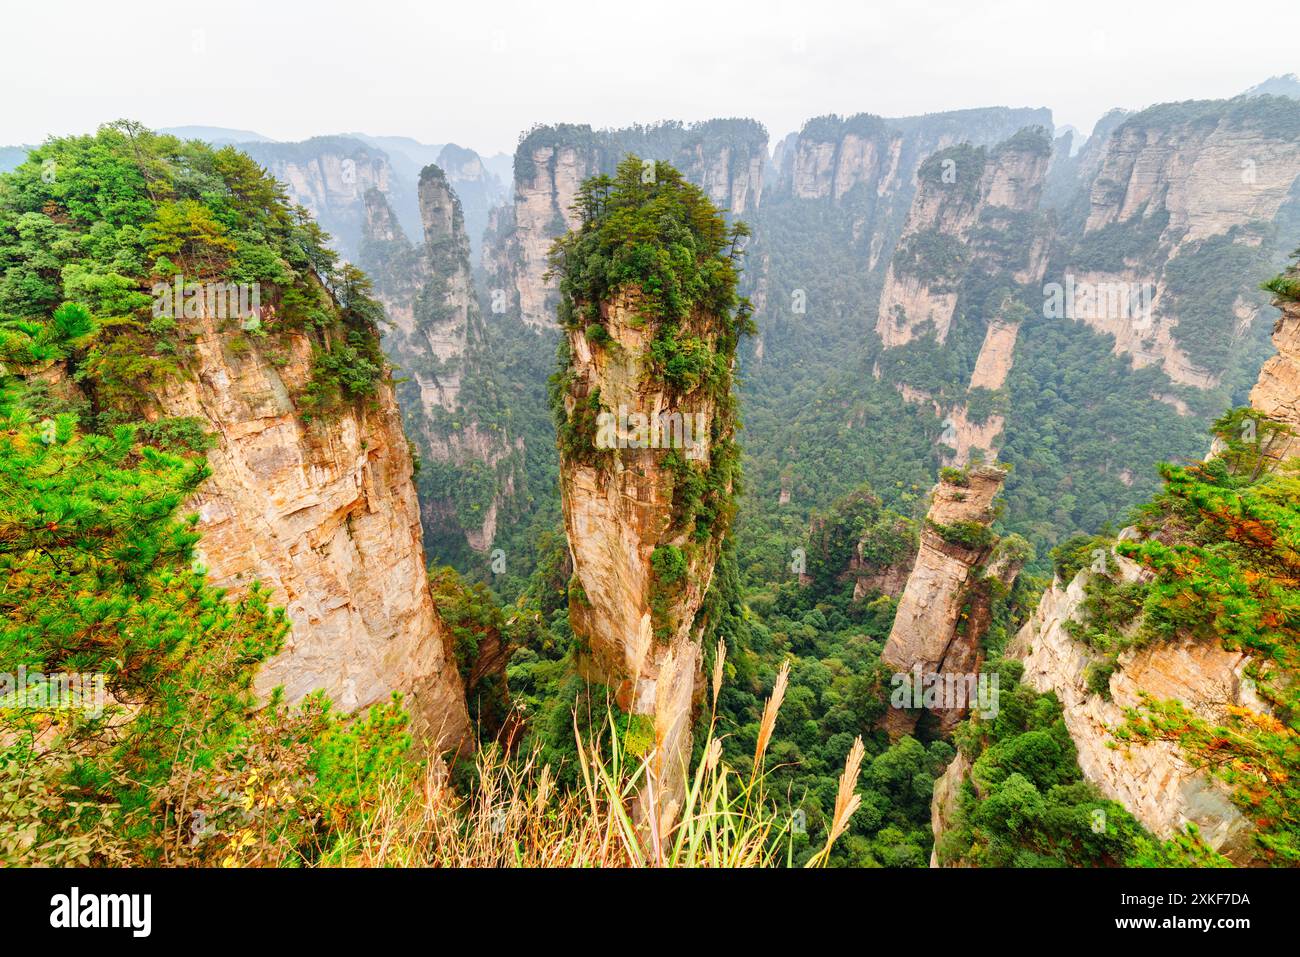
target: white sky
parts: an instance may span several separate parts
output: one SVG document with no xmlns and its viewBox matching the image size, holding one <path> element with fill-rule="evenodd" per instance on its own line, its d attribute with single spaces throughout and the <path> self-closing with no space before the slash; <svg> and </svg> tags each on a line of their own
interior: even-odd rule
<svg viewBox="0 0 1300 957">
<path fill-rule="evenodd" d="M 16 0 L 0 10 L 0 144 L 41 141 L 48 135 L 90 131 L 101 122 L 127 116 L 151 126 L 206 125 L 249 129 L 280 140 L 349 131 L 412 136 L 426 142 L 456 142 L 484 153 L 512 152 L 521 131 L 537 122 L 585 122 L 599 127 L 660 120 L 750 115 L 766 124 L 773 142 L 810 117 L 831 112 L 900 115 L 988 105 L 1050 106 L 1056 122 L 1088 130 L 1105 110 L 1171 100 L 1228 97 L 1276 73 L 1300 72 L 1300 3 L 1295 0 L 1160 0 L 1052 0 L 719 2 L 715 0 L 606 0 L 602 3 L 510 0 L 357 0 L 189 2 L 178 0 Z"/>
</svg>

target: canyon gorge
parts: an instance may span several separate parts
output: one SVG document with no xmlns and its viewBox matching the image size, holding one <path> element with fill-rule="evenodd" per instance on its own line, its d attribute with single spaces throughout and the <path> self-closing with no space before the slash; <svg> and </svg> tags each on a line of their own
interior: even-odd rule
<svg viewBox="0 0 1300 957">
<path fill-rule="evenodd" d="M 604 747 L 644 775 L 618 798 L 655 854 L 700 795 L 691 775 L 724 765 L 771 791 L 794 862 L 868 866 L 1294 864 L 1283 785 L 1293 734 L 1294 455 L 1300 447 L 1300 98 L 1256 94 L 1106 113 L 1089 137 L 1055 127 L 1049 109 L 994 107 L 901 117 L 818 116 L 774 143 L 761 122 L 737 117 L 608 129 L 563 122 L 523 130 L 512 163 L 451 143 L 345 132 L 296 142 L 184 140 L 121 121 L 90 137 L 54 138 L 0 177 L 0 374 L 14 491 L 0 532 L 43 570 L 9 568 L 23 603 L 62 587 L 116 589 L 64 635 L 15 597 L 9 654 L 27 666 L 104 665 L 117 703 L 170 716 L 214 673 L 235 722 L 139 746 L 149 756 L 202 739 L 204 754 L 156 773 L 173 829 L 188 828 L 188 781 L 250 766 L 289 740 L 315 756 L 292 777 L 329 782 L 337 740 L 362 739 L 376 765 L 392 750 L 442 756 L 423 793 L 464 787 L 484 753 L 545 764 L 547 787 L 592 788 L 591 756 Z M 207 306 L 161 311 L 149 291 L 175 283 L 256 285 L 259 304 L 237 317 Z M 862 761 L 862 809 L 837 832 L 839 769 Z M 97 461 L 138 495 L 58 478 Z M 925 679 L 994 697 L 891 698 Z M 147 631 L 117 607 L 169 600 Z M 339 821 L 364 804 L 334 783 Z M 141 545 L 97 544 L 139 524 Z M 1027 809 L 1024 827 L 1007 825 L 1006 803 Z M 200 782 L 214 807 L 228 780 Z"/>
</svg>

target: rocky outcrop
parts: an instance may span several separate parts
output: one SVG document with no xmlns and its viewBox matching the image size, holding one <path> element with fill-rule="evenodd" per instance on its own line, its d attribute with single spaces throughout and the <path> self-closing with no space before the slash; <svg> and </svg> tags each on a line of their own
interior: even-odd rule
<svg viewBox="0 0 1300 957">
<path fill-rule="evenodd" d="M 432 538 L 462 534 L 471 548 L 486 552 L 494 539 L 499 516 L 513 496 L 518 455 L 505 429 L 470 269 L 468 240 L 459 201 L 439 167 L 427 166 L 421 174 L 418 197 L 425 241 L 414 248 L 407 242 L 385 197 L 377 190 L 367 191 L 367 237 L 361 261 L 371 272 L 389 324 L 382 341 L 386 353 L 405 378 L 397 392 L 407 427 L 422 464 L 418 480 L 425 533 Z M 480 472 L 489 490 L 478 498 L 458 502 L 454 495 L 453 473 Z M 468 377 L 473 377 L 473 389 L 463 388 Z"/>
<path fill-rule="evenodd" d="M 195 322 L 191 376 L 175 380 L 145 401 L 147 417 L 195 417 L 212 432 L 217 443 L 207 456 L 212 475 L 187 507 L 198 514 L 201 558 L 214 585 L 238 591 L 257 579 L 271 589 L 274 602 L 285 606 L 292 628 L 282 652 L 259 671 L 256 688 L 263 694 L 282 684 L 291 702 L 316 689 L 323 689 L 347 712 L 386 699 L 394 689 L 408 694 L 417 734 L 450 748 L 469 741 L 469 720 L 448 634 L 437 618 L 426 577 L 423 545 L 410 456 L 390 384 L 382 382 L 372 403 L 347 406 L 334 418 L 305 422 L 295 401 L 311 377 L 313 346 L 305 333 L 278 330 L 265 346 L 238 348 L 244 332 L 207 315 Z"/>
<path fill-rule="evenodd" d="M 847 571 L 848 577 L 854 580 L 853 601 L 860 601 L 875 593 L 895 597 L 901 596 L 914 566 L 916 552 L 912 551 L 894 561 L 881 562 L 873 561 L 865 552 L 868 541 L 864 538 L 856 546 Z M 900 517 L 895 524 L 895 534 L 916 536 L 914 523 Z"/>
<path fill-rule="evenodd" d="M 998 554 L 997 539 L 989 527 L 994 517 L 993 501 L 1001 489 L 1007 472 L 995 466 L 980 466 L 961 473 L 946 473 L 933 490 L 917 556 L 880 659 L 899 675 L 909 676 L 909 685 L 919 697 L 921 691 L 912 678 L 916 675 L 932 687 L 938 678 L 948 687 L 964 686 L 978 675 L 983 657 L 980 641 L 989 624 L 989 583 L 995 580 L 1008 587 L 1020 571 L 1020 558 Z M 914 706 L 889 708 L 883 723 L 892 740 L 911 732 L 917 724 L 921 702 L 918 696 Z M 932 707 L 927 700 L 923 707 L 936 713 L 941 731 L 950 731 L 967 713 L 974 700 L 948 700 L 942 696 Z"/>
<path fill-rule="evenodd" d="M 969 384 L 969 388 L 1001 389 L 1005 383 L 1014 361 L 1014 351 L 1020 324 L 1003 316 L 997 316 L 989 324 Z"/>
<path fill-rule="evenodd" d="M 610 174 L 627 153 L 634 153 L 644 159 L 670 162 L 692 182 L 701 187 L 715 204 L 737 217 L 752 210 L 761 198 L 767 150 L 766 130 L 751 120 L 713 120 L 695 124 L 666 123 L 658 126 L 596 131 L 589 126 L 565 124 L 534 128 L 516 150 L 513 204 L 491 215 L 485 240 L 483 264 L 491 294 L 500 298 L 506 310 L 514 310 L 528 326 L 553 327 L 556 301 L 554 284 L 546 280 L 547 256 L 552 242 L 577 223 L 571 206 L 581 183 L 595 173 Z"/>
<path fill-rule="evenodd" d="M 990 461 L 996 458 L 1000 447 L 1005 425 L 1004 415 L 993 413 L 978 422 L 972 417 L 966 405 L 959 405 L 949 411 L 943 421 L 943 431 L 940 437 L 941 444 L 952 450 L 944 455 L 946 465 L 962 467 L 977 461 Z"/>
<path fill-rule="evenodd" d="M 504 295 L 525 323 L 538 328 L 553 325 L 556 301 L 554 286 L 546 280 L 548 252 L 553 241 L 577 224 L 576 214 L 570 209 L 580 183 L 600 170 L 600 152 L 590 144 L 568 145 L 561 138 L 568 127 L 558 127 L 556 142 L 547 142 L 536 132 L 522 142 L 516 153 L 513 207 L 496 215 L 490 223 L 484 251 L 484 266 L 494 298 Z"/>
<path fill-rule="evenodd" d="M 946 410 L 931 394 L 899 382 L 895 387 L 906 402 L 929 407 L 941 421 L 941 431 L 938 439 L 943 462 L 947 466 L 963 467 L 976 461 L 993 461 L 997 456 L 1005 428 L 1005 416 L 991 411 L 985 418 L 978 420 L 969 412 L 969 403 L 954 404 Z"/>
<path fill-rule="evenodd" d="M 853 583 L 852 598 L 854 602 L 881 595 L 896 598 L 902 594 L 916 557 L 918 535 L 915 521 L 883 508 L 882 499 L 864 485 L 836 500 L 825 513 L 813 513 L 799 577 L 800 586 L 826 588 Z"/>
<path fill-rule="evenodd" d="M 1115 339 L 1115 352 L 1129 355 L 1136 366 L 1157 365 L 1176 383 L 1204 389 L 1217 386 L 1234 363 L 1231 347 L 1245 339 L 1267 301 L 1256 289 L 1272 272 L 1272 225 L 1284 210 L 1300 203 L 1300 104 L 1278 97 L 1158 105 L 1126 119 L 1106 139 L 1095 174 L 1083 185 L 1088 197 L 1081 235 L 1073 237 L 1073 248 L 1048 280 L 1096 291 L 1095 297 L 1069 297 L 1065 315 Z M 1105 296 L 1109 290 L 1141 289 L 1149 306 L 1138 313 Z M 1204 315 L 1210 295 L 1222 297 Z"/>
<path fill-rule="evenodd" d="M 491 211 L 509 199 L 505 187 L 485 165 L 476 151 L 448 143 L 440 151 L 435 165 L 444 171 L 447 180 L 460 203 L 472 261 L 478 256 Z"/>
<path fill-rule="evenodd" d="M 1121 654 L 1105 696 L 1089 688 L 1088 669 L 1100 656 L 1070 636 L 1065 624 L 1079 616 L 1091 571 L 1084 570 L 1067 584 L 1057 582 L 1044 594 L 1033 617 L 1017 635 L 1008 652 L 1024 659 L 1024 683 L 1041 692 L 1054 692 L 1062 705 L 1064 720 L 1077 749 L 1079 765 L 1085 776 L 1106 796 L 1121 803 L 1152 832 L 1166 840 L 1183 831 L 1187 822 L 1195 823 L 1207 844 L 1240 864 L 1252 858 L 1252 824 L 1234 806 L 1224 785 L 1189 764 L 1175 742 L 1120 743 L 1112 733 L 1126 723 L 1125 709 L 1140 707 L 1143 693 L 1160 700 L 1177 699 L 1196 715 L 1213 721 L 1223 717 L 1230 706 L 1258 707 L 1258 703 L 1242 673 L 1247 660 L 1240 651 L 1228 652 L 1216 643 L 1190 642 L 1152 644 Z M 1135 563 L 1112 553 L 1117 580 L 1134 581 L 1143 573 Z"/>
<path fill-rule="evenodd" d="M 899 168 L 904 138 L 903 132 L 882 119 L 863 114 L 842 122 L 829 118 L 809 123 L 789 150 L 789 190 L 797 199 L 839 199 L 860 183 L 867 184 L 881 194 L 897 187 L 899 178 L 906 173 Z"/>
</svg>

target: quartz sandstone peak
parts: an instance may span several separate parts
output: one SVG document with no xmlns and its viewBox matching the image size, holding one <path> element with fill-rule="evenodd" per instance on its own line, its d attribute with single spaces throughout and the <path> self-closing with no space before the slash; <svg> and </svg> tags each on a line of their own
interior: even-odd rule
<svg viewBox="0 0 1300 957">
<path fill-rule="evenodd" d="M 691 125 L 595 131 L 586 126 L 539 127 L 523 140 L 516 153 L 513 203 L 492 213 L 485 244 L 483 263 L 490 287 L 505 295 L 524 323 L 535 328 L 552 328 L 555 322 L 556 286 L 546 279 L 551 242 L 579 224 L 573 205 L 581 184 L 594 174 L 610 173 L 629 151 L 670 162 L 690 180 L 701 188 L 714 204 L 735 216 L 745 215 L 760 203 L 766 157 L 766 134 L 753 122 L 720 120 Z M 741 132 L 736 134 L 728 124 L 737 124 Z"/>
<path fill-rule="evenodd" d="M 672 819 L 671 798 L 681 796 L 683 771 L 690 754 L 692 711 L 701 685 L 700 608 L 711 581 L 722 538 L 715 534 L 700 542 L 674 523 L 675 472 L 664 463 L 664 449 L 620 448 L 585 461 L 564 453 L 561 462 L 562 506 L 574 570 L 569 616 L 574 633 L 586 645 L 581 668 L 586 676 L 613 689 L 619 707 L 653 727 L 656 756 L 652 766 L 663 823 Z M 707 467 L 714 452 L 711 431 L 718 411 L 712 398 L 698 393 L 677 401 L 647 373 L 643 359 L 654 331 L 639 316 L 637 292 L 625 291 L 599 308 L 610 341 L 596 346 L 579 329 L 568 333 L 572 375 L 564 403 L 569 414 L 597 393 L 602 407 L 656 418 L 662 413 L 681 413 L 684 421 L 703 421 L 706 428 L 694 434 L 696 461 Z M 665 547 L 681 551 L 687 566 L 674 586 L 666 589 L 656 578 L 653 555 Z M 714 318 L 697 313 L 683 324 L 682 335 L 699 335 L 712 345 Z"/>
<path fill-rule="evenodd" d="M 469 262 L 469 243 L 459 202 L 440 168 L 428 165 L 421 173 L 418 195 L 424 238 L 417 246 L 408 243 L 385 196 L 378 189 L 366 192 L 366 233 L 362 261 L 374 276 L 376 292 L 389 324 L 383 339 L 384 350 L 406 379 L 396 387 L 411 440 L 425 468 L 419 477 L 421 513 L 426 536 L 463 538 L 472 549 L 484 552 L 492 546 L 500 514 L 515 493 L 514 446 L 502 427 L 487 422 L 491 407 L 465 408 L 462 386 L 469 376 L 481 385 L 473 395 L 492 397 L 495 378 L 489 359 Z M 493 495 L 485 502 L 475 502 L 473 511 L 459 507 L 436 470 L 440 467 L 492 473 Z"/>
<path fill-rule="evenodd" d="M 980 642 L 990 622 L 989 587 L 995 581 L 1008 588 L 1019 573 L 1023 558 L 998 548 L 997 537 L 988 529 L 995 516 L 994 499 L 1000 491 L 1007 472 L 996 466 L 975 466 L 963 473 L 946 472 L 933 491 L 917 554 L 880 659 L 898 675 L 937 676 L 950 684 L 971 681 L 984 661 Z M 920 715 L 915 709 L 891 707 L 882 722 L 892 740 L 912 732 Z M 936 713 L 941 731 L 950 732 L 975 702 L 967 699 L 965 707 L 956 702 L 943 702 L 931 709 Z"/>
<path fill-rule="evenodd" d="M 205 423 L 218 442 L 207 456 L 212 473 L 188 507 L 199 514 L 200 552 L 213 585 L 238 591 L 258 579 L 272 590 L 273 601 L 285 607 L 292 626 L 282 652 L 260 669 L 255 686 L 262 695 L 282 684 L 290 702 L 321 688 L 346 712 L 384 701 L 394 690 L 407 694 L 417 738 L 430 738 L 441 747 L 457 747 L 469 741 L 469 720 L 448 634 L 435 612 L 428 581 L 410 457 L 391 387 L 383 381 L 373 402 L 345 407 L 334 419 L 304 422 L 294 399 L 311 378 L 312 346 L 306 335 L 288 330 L 277 334 L 284 361 L 272 362 L 263 349 L 237 350 L 233 340 L 245 334 L 205 314 L 193 344 L 194 375 L 171 382 L 148 400 L 147 417 L 194 417 Z"/>
</svg>

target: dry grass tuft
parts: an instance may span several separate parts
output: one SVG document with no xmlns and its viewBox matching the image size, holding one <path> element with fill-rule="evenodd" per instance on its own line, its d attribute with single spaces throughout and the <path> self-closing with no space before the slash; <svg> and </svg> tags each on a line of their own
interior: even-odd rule
<svg viewBox="0 0 1300 957">
<path fill-rule="evenodd" d="M 321 862 L 327 866 L 542 867 L 771 867 L 790 863 L 790 835 L 780 822 L 777 804 L 765 795 L 762 763 L 788 683 L 790 666 L 783 664 L 763 713 L 753 771 L 747 781 L 727 765 L 716 729 L 716 705 L 725 650 L 720 647 L 713 674 L 714 705 L 702 758 L 687 780 L 686 792 L 667 832 L 648 835 L 637 827 L 630 812 L 655 754 L 631 760 L 618 741 L 613 714 L 608 715 L 611 745 L 602 745 L 594 733 L 584 738 L 574 721 L 581 786 L 568 791 L 556 787 L 553 768 L 540 764 L 537 752 L 513 758 L 494 745 L 483 748 L 476 757 L 476 783 L 469 797 L 458 796 L 447 784 L 445 766 L 435 760 L 427 765 L 421 788 L 394 780 L 367 814 L 364 825 L 346 836 Z M 839 787 L 832 827 L 826 845 L 809 864 L 823 864 L 833 844 L 844 832 L 861 799 L 853 790 L 865 751 L 859 738 L 850 752 Z"/>
</svg>

